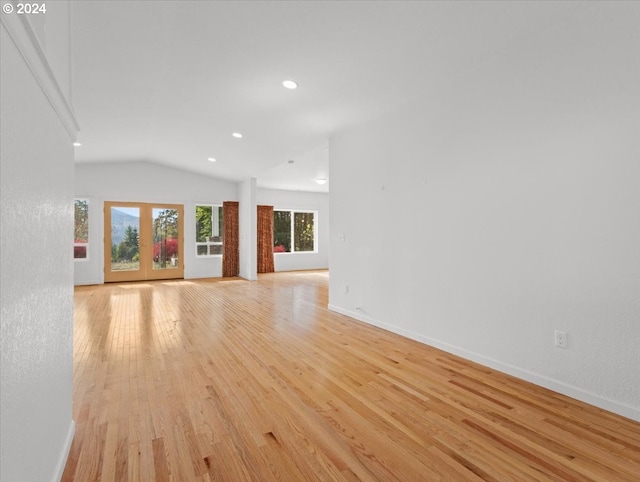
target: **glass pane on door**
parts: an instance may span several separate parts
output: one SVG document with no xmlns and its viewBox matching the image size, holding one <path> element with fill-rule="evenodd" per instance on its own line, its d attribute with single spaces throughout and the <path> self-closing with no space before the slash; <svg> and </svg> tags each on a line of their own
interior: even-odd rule
<svg viewBox="0 0 640 482">
<path fill-rule="evenodd" d="M 153 270 L 165 270 L 178 269 L 179 265 L 179 245 L 180 241 L 179 230 L 179 212 L 177 209 L 153 207 L 152 212 L 152 228 L 153 250 Z"/>
<path fill-rule="evenodd" d="M 111 271 L 136 271 L 140 269 L 140 243 L 139 239 L 140 227 L 140 208 L 136 207 L 115 207 L 111 206 Z"/>
</svg>

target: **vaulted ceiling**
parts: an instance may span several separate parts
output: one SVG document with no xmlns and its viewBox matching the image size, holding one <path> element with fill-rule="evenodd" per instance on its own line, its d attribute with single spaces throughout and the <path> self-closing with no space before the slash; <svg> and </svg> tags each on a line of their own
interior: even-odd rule
<svg viewBox="0 0 640 482">
<path fill-rule="evenodd" d="M 519 43 L 590 6 L 584 2 L 456 2 L 352 1 L 108 1 L 77 1 L 72 4 L 72 48 L 73 104 L 81 127 L 76 162 L 119 162 L 145 160 L 219 178 L 237 181 L 255 176 L 260 187 L 309 191 L 327 191 L 331 184 L 317 185 L 315 178 L 329 178 L 328 146 L 331 135 L 411 101 L 438 94 L 438 89 L 460 76 L 473 75 L 474 68 L 518 47 Z M 285 89 L 281 83 L 288 78 L 299 83 L 296 90 Z M 243 134 L 241 140 L 231 136 L 234 131 Z"/>
</svg>

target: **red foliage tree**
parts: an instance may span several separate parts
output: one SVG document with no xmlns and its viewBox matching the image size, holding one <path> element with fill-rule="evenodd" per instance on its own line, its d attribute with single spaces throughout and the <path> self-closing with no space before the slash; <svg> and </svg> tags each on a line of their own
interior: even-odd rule
<svg viewBox="0 0 640 482">
<path fill-rule="evenodd" d="M 178 240 L 174 238 L 166 238 L 154 244 L 153 249 L 153 255 L 154 261 L 159 262 L 165 262 L 173 257 L 178 255 Z"/>
</svg>

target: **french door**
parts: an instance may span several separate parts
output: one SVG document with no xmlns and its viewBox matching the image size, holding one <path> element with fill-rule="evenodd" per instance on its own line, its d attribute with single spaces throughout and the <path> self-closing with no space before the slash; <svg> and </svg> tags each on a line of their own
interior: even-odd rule
<svg viewBox="0 0 640 482">
<path fill-rule="evenodd" d="M 104 202 L 104 222 L 105 282 L 113 282 L 184 278 L 183 253 L 183 214 L 184 210 L 182 205 L 127 202 Z"/>
</svg>

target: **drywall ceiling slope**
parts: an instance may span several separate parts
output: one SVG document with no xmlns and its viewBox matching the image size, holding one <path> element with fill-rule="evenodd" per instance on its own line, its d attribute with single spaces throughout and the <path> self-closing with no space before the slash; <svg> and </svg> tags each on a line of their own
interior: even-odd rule
<svg viewBox="0 0 640 482">
<path fill-rule="evenodd" d="M 129 1 L 74 2 L 72 16 L 73 102 L 81 127 L 81 147 L 76 149 L 76 162 L 113 161 L 141 159 L 234 181 L 257 177 L 259 187 L 325 191 L 331 183 L 319 187 L 313 179 L 328 176 L 328 140 L 332 133 L 361 122 L 417 98 L 437 95 L 438 88 L 461 75 L 472 75 L 474 67 L 505 50 L 517 48 L 518 40 L 542 31 L 551 24 L 589 6 L 584 2 L 307 2 Z M 287 78 L 299 82 L 299 89 L 290 92 L 280 84 Z M 232 132 L 242 132 L 243 139 L 232 138 Z"/>
</svg>

